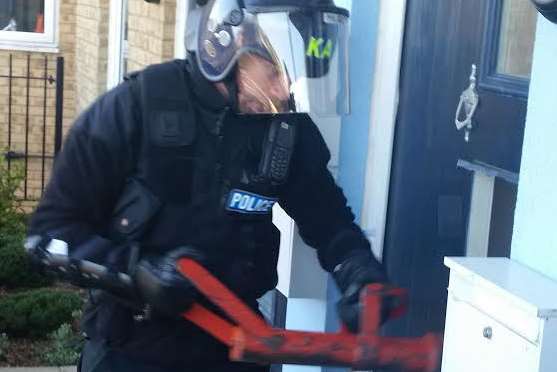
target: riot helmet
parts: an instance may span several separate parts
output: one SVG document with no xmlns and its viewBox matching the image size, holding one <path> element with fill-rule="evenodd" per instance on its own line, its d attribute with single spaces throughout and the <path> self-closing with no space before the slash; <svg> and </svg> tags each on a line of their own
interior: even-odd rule
<svg viewBox="0 0 557 372">
<path fill-rule="evenodd" d="M 188 17 L 188 34 L 186 38 L 186 48 L 195 59 L 203 76 L 211 82 L 233 81 L 237 86 L 239 92 L 252 97 L 259 102 L 250 112 L 263 113 L 284 113 L 288 112 L 309 113 L 324 116 L 345 114 L 349 112 L 348 60 L 349 11 L 334 4 L 336 0 L 196 0 Z"/>
</svg>

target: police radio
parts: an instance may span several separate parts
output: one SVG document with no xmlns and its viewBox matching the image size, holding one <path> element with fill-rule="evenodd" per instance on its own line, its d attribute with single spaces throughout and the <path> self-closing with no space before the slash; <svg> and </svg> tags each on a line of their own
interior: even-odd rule
<svg viewBox="0 0 557 372">
<path fill-rule="evenodd" d="M 259 167 L 259 177 L 269 180 L 275 184 L 283 184 L 287 179 L 290 162 L 294 148 L 295 142 L 295 126 L 288 123 L 282 120 L 275 120 L 270 125 L 263 148 L 263 152 Z"/>
<path fill-rule="evenodd" d="M 532 0 L 532 1 L 538 10 L 542 15 L 553 23 L 557 23 L 557 0 Z"/>
</svg>

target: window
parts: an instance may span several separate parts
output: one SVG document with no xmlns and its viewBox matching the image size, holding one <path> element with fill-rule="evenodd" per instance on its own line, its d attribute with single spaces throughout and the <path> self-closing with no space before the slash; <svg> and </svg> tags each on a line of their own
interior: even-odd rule
<svg viewBox="0 0 557 372">
<path fill-rule="evenodd" d="M 488 25 L 485 35 L 485 42 L 481 70 L 480 87 L 506 94 L 523 97 L 527 97 L 532 63 L 537 17 L 537 12 L 530 2 L 522 0 L 494 0 L 485 2 L 488 9 Z"/>
<path fill-rule="evenodd" d="M 57 35 L 56 30 L 57 24 L 58 0 L 0 0 L 0 49 L 20 50 L 24 50 L 44 52 L 57 52 Z"/>
<path fill-rule="evenodd" d="M 508 0 L 503 2 L 502 11 L 499 40 L 499 48 L 497 62 L 497 72 L 501 74 L 529 79 L 531 74 L 537 14 L 534 8 L 530 3 L 522 0 Z"/>
</svg>

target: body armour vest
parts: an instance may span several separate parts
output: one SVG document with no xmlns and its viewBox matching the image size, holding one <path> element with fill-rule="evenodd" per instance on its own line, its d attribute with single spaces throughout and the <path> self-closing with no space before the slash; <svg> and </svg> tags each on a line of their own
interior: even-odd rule
<svg viewBox="0 0 557 372">
<path fill-rule="evenodd" d="M 137 169 L 130 182 L 132 188 L 140 187 L 148 190 L 150 204 L 156 205 L 157 212 L 149 213 L 150 223 L 142 223 L 136 235 L 143 254 L 159 254 L 180 246 L 191 245 L 203 251 L 209 259 L 210 269 L 232 289 L 242 297 L 255 299 L 276 286 L 277 280 L 276 268 L 280 238 L 280 234 L 272 222 L 272 207 L 279 199 L 281 187 L 288 173 L 288 165 L 293 146 L 296 124 L 292 115 L 281 117 L 238 115 L 227 110 L 211 111 L 192 95 L 188 73 L 182 60 L 149 67 L 133 78 L 142 113 L 142 145 L 138 156 Z M 124 203 L 123 209 L 133 208 L 134 203 Z"/>
</svg>

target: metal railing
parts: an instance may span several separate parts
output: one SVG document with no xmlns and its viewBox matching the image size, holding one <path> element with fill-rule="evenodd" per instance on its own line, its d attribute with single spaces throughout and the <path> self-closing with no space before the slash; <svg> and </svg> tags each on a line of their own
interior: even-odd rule
<svg viewBox="0 0 557 372">
<path fill-rule="evenodd" d="M 11 171 L 13 161 L 23 161 L 23 167 L 25 176 L 22 187 L 22 199 L 28 201 L 40 199 L 45 186 L 46 178 L 49 173 L 53 161 L 60 150 L 62 141 L 64 71 L 64 57 L 56 57 L 54 62 L 50 56 L 27 54 L 23 61 L 17 65 L 17 70 L 14 65 L 14 55 L 10 54 L 8 58 L 7 74 L 0 74 L 0 81 L 7 78 L 7 92 L 0 88 L 0 97 L 7 93 L 7 109 L 4 118 L 0 117 L 0 127 L 6 124 L 7 128 L 1 128 L 3 133 L 7 133 L 7 139 L 2 146 L 7 148 L 3 155 L 7 161 L 9 171 Z M 30 177 L 30 162 L 34 162 L 34 169 L 39 168 L 40 180 L 39 192 L 31 193 L 29 189 Z M 30 135 L 35 142 L 39 138 L 41 142 L 38 151 L 36 145 L 31 152 L 30 143 Z M 55 107 L 50 107 L 48 100 L 54 90 Z M 31 90 L 42 92 L 42 97 L 31 97 Z M 16 91 L 14 85 L 24 85 L 24 89 Z M 47 114 L 47 110 L 54 110 L 54 116 Z M 49 71 L 55 62 L 55 72 Z M 14 120 L 16 116 L 23 117 L 23 120 Z M 46 138 L 49 134 L 55 138 Z M 38 81 L 32 86 L 31 81 Z M 37 177 L 37 171 L 32 174 Z M 19 110 L 15 113 L 16 105 Z M 14 133 L 18 134 L 17 141 Z M 23 84 L 16 83 L 23 80 Z"/>
</svg>

